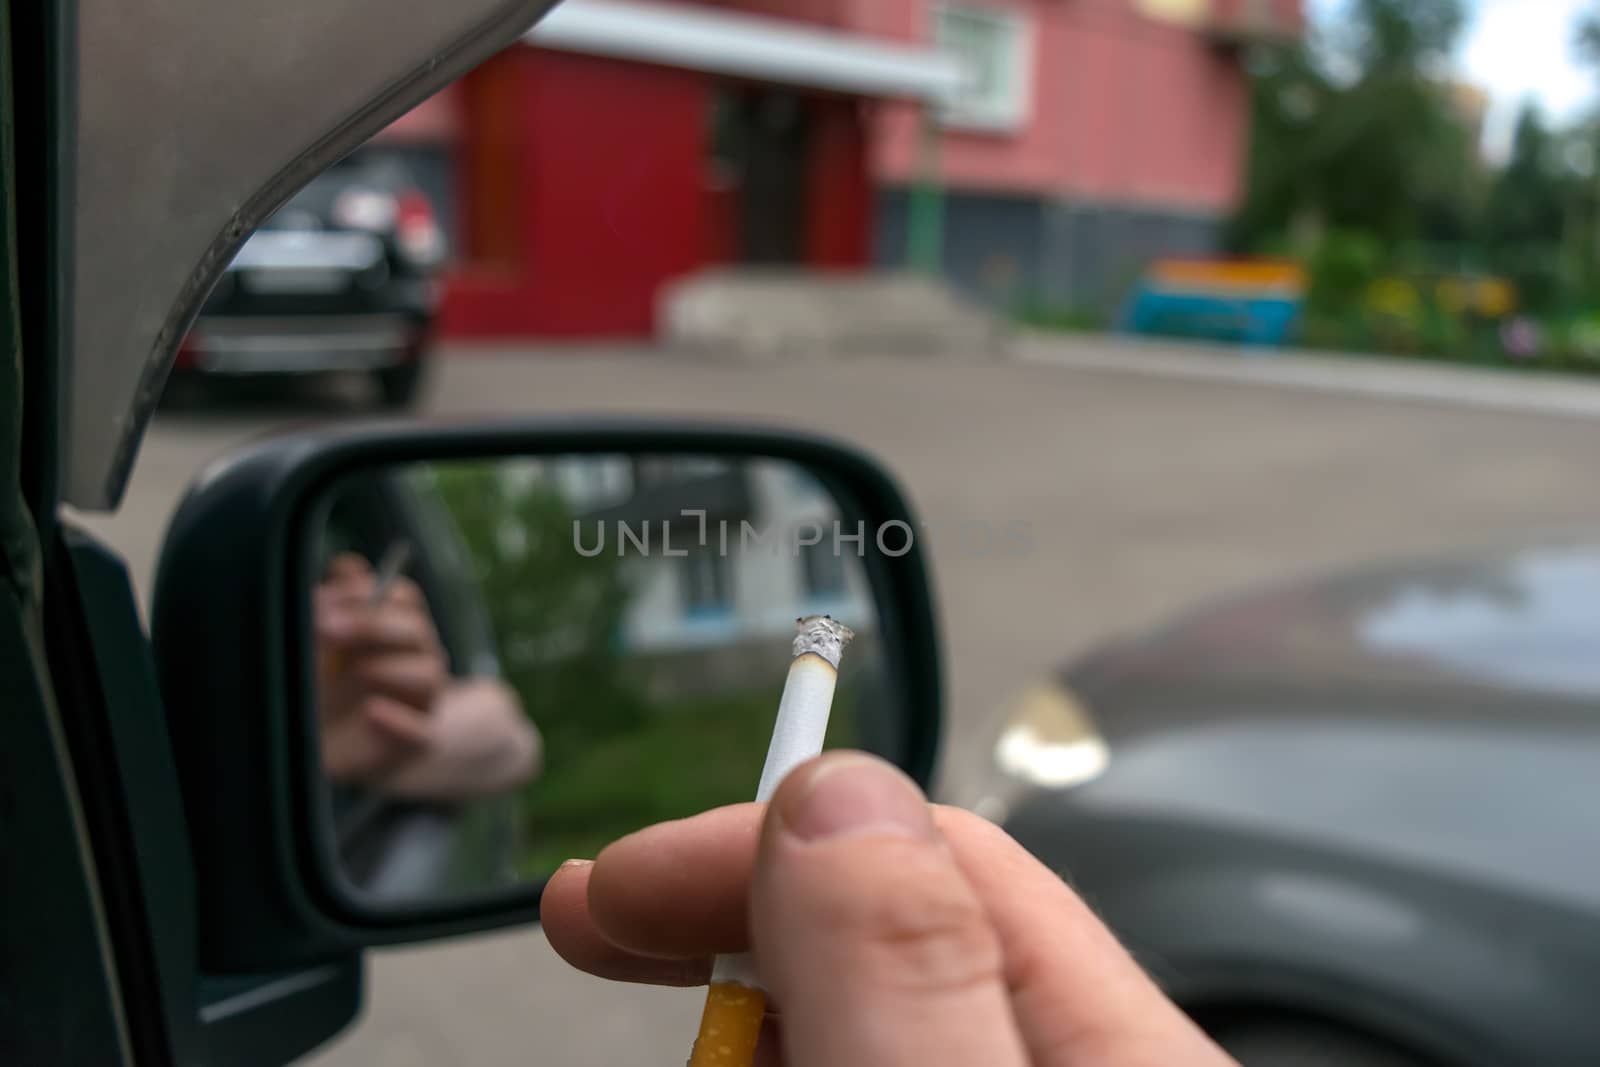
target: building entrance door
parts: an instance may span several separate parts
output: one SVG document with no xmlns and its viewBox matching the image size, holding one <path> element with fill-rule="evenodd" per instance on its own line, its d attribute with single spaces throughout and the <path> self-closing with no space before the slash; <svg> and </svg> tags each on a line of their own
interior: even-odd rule
<svg viewBox="0 0 1600 1067">
<path fill-rule="evenodd" d="M 743 86 L 723 88 L 718 104 L 713 150 L 736 187 L 735 231 L 732 250 L 735 261 L 750 264 L 797 264 L 805 258 L 807 226 L 807 182 L 812 118 L 804 96 L 778 89 Z"/>
</svg>

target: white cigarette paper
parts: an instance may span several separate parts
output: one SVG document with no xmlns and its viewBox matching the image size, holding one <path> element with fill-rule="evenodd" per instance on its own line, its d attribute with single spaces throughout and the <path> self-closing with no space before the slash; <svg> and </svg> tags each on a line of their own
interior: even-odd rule
<svg viewBox="0 0 1600 1067">
<path fill-rule="evenodd" d="M 768 752 L 756 793 L 757 802 L 768 802 L 784 778 L 798 765 L 822 753 L 843 649 L 855 633 L 829 616 L 810 616 L 797 620 L 797 634 L 793 643 L 793 658 L 780 701 Z M 731 982 L 754 988 L 763 988 L 756 977 L 753 960 L 748 953 L 717 956 L 711 979 L 712 983 Z"/>
<path fill-rule="evenodd" d="M 385 553 L 380 562 L 369 599 L 369 606 L 373 608 L 381 607 L 394 583 L 400 576 L 410 557 L 411 547 L 409 541 L 401 540 L 392 544 Z"/>
</svg>

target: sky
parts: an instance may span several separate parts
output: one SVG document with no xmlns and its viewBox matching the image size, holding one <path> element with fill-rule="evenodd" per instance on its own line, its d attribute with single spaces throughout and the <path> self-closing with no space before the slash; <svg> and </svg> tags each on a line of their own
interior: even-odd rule
<svg viewBox="0 0 1600 1067">
<path fill-rule="evenodd" d="M 1573 28 L 1581 12 L 1595 4 L 1597 0 L 1469 0 L 1470 20 L 1455 59 L 1463 79 L 1489 90 L 1494 102 L 1487 123 L 1484 146 L 1491 156 L 1504 158 L 1517 112 L 1525 99 L 1537 99 L 1552 120 L 1576 119 L 1590 103 L 1600 100 L 1600 74 L 1591 74 L 1577 65 L 1572 46 Z M 1335 16 L 1348 0 L 1309 0 L 1308 8 L 1319 21 Z"/>
</svg>

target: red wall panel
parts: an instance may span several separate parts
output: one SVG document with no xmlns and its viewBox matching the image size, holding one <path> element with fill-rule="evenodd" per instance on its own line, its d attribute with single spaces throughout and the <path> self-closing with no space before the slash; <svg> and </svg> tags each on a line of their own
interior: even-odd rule
<svg viewBox="0 0 1600 1067">
<path fill-rule="evenodd" d="M 654 328 L 656 296 L 664 282 L 695 269 L 704 257 L 707 225 L 704 174 L 709 100 L 706 79 L 697 73 L 527 48 L 514 62 L 527 63 L 514 120 L 520 145 L 517 209 L 502 222 L 516 229 L 520 263 L 467 265 L 449 288 L 442 327 L 454 336 L 649 336 Z M 494 175 L 469 176 L 468 197 L 482 196 L 498 183 Z"/>
<path fill-rule="evenodd" d="M 810 102 L 812 129 L 807 162 L 806 215 L 807 220 L 806 263 L 825 268 L 858 268 L 868 265 L 873 228 L 873 191 L 868 169 L 866 131 L 862 113 L 863 104 L 853 97 L 814 97 Z"/>
</svg>

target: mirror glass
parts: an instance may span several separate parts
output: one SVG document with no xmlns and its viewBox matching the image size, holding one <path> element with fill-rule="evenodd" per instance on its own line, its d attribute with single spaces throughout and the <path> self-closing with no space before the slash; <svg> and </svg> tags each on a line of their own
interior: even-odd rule
<svg viewBox="0 0 1600 1067">
<path fill-rule="evenodd" d="M 568 857 L 591 857 L 613 839 L 648 824 L 754 797 L 799 616 L 830 613 L 857 633 L 843 657 L 827 743 L 892 754 L 898 710 L 889 683 L 865 556 L 874 538 L 808 470 L 788 461 L 705 455 L 577 455 L 455 461 L 363 470 L 338 480 L 315 505 L 308 579 L 315 731 L 321 756 L 325 852 L 364 901 L 429 902 L 541 879 Z"/>
</svg>

